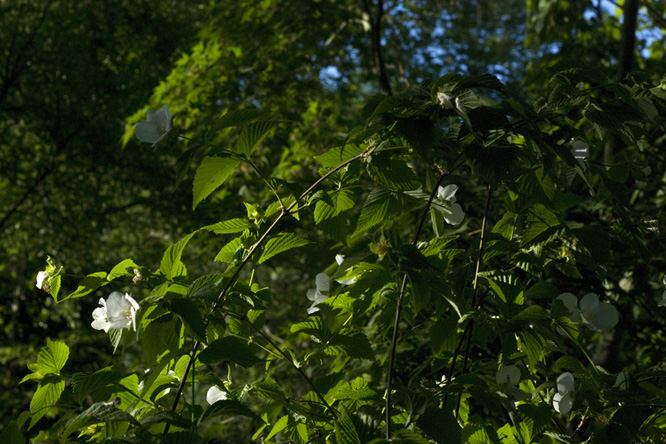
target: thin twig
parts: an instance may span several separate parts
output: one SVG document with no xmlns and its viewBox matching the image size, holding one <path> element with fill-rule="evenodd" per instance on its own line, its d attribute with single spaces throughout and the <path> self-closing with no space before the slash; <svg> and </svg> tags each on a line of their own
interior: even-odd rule
<svg viewBox="0 0 666 444">
<path fill-rule="evenodd" d="M 331 413 L 336 421 L 338 418 L 334 410 L 304 371 L 294 363 L 290 356 L 285 353 L 267 334 L 256 327 L 246 316 L 241 316 L 242 320 L 246 321 L 253 329 L 273 346 L 284 358 L 306 381 L 323 404 Z"/>
<path fill-rule="evenodd" d="M 357 160 L 366 156 L 373 147 L 369 147 L 361 153 L 347 160 L 328 172 L 318 180 L 304 192 L 290 205 L 285 209 L 284 207 L 282 211 L 260 238 L 250 249 L 243 260 L 218 296 L 217 300 L 213 304 L 209 312 L 209 316 L 216 310 L 218 305 L 224 298 L 244 268 L 257 250 L 266 240 L 278 224 L 297 204 L 315 188 L 334 173 L 349 164 Z M 201 343 L 198 339 L 192 347 L 192 352 L 189 359 L 182 378 L 172 406 L 172 411 L 176 410 L 179 400 L 184 388 L 185 382 L 190 371 Z M 170 426 L 167 422 L 163 435 L 167 434 Z M 208 316 L 205 321 L 208 322 Z M 335 413 L 332 414 L 335 418 Z"/>
<path fill-rule="evenodd" d="M 397 302 L 391 346 L 390 352 L 386 394 L 385 405 L 386 422 L 385 430 L 386 438 L 391 439 L 391 394 L 394 369 L 395 353 L 397 345 L 400 318 L 402 309 L 402 304 L 405 292 L 408 275 L 405 272 Z M 434 198 L 438 191 L 439 187 L 445 178 L 448 176 L 449 172 L 445 172 L 439 179 L 432 192 L 423 213 L 417 230 L 412 243 L 415 246 Z"/>
<path fill-rule="evenodd" d="M 492 194 L 492 188 L 489 184 L 488 191 L 487 200 L 483 217 L 479 245 L 479 249 L 473 286 L 472 309 L 473 311 L 477 305 L 477 300 L 478 280 L 483 258 L 483 251 L 485 234 L 489 209 L 490 202 Z M 475 319 L 473 317 L 468 325 L 469 332 L 467 339 L 465 354 L 463 360 L 463 364 L 462 373 L 464 374 L 467 368 L 467 364 L 471 347 L 471 341 L 474 323 Z M 459 393 L 457 399 L 454 418 L 457 418 L 458 416 L 462 393 Z M 456 363 L 452 363 L 453 366 Z"/>
</svg>

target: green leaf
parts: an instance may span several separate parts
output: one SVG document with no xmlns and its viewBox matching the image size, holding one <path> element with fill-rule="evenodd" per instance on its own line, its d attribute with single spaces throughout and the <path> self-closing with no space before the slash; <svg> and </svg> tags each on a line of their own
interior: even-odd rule
<svg viewBox="0 0 666 444">
<path fill-rule="evenodd" d="M 291 233 L 282 233 L 268 240 L 258 261 L 258 265 L 262 263 L 274 256 L 285 251 L 306 245 L 310 242 Z"/>
<path fill-rule="evenodd" d="M 47 338 L 47 345 L 41 349 L 38 355 L 36 366 L 39 372 L 45 375 L 50 373 L 59 374 L 61 370 L 64 366 L 69 356 L 69 348 L 65 343 L 58 341 L 52 341 Z"/>
<path fill-rule="evenodd" d="M 125 376 L 119 372 L 115 372 L 108 368 L 105 368 L 93 373 L 75 373 L 71 379 L 73 398 L 77 403 L 82 404 L 85 399 L 94 392 L 101 389 L 107 388 L 116 384 Z"/>
<path fill-rule="evenodd" d="M 545 346 L 545 341 L 540 335 L 531 329 L 524 329 L 518 332 L 517 332 L 522 344 L 522 350 L 527 354 L 530 368 L 537 368 L 534 366 L 537 366 L 544 356 Z"/>
<path fill-rule="evenodd" d="M 189 428 L 193 425 L 191 422 L 175 412 L 168 410 L 157 410 L 149 413 L 140 419 L 141 425 L 145 427 L 154 424 L 168 423 L 177 427 L 185 429 Z"/>
<path fill-rule="evenodd" d="M 530 210 L 526 219 L 526 229 L 523 238 L 523 248 L 524 248 L 532 243 L 537 243 L 543 241 L 556 232 L 560 224 L 559 220 L 556 215 L 549 210 L 542 204 L 535 204 Z"/>
<path fill-rule="evenodd" d="M 106 279 L 107 273 L 102 271 L 90 274 L 82 279 L 78 286 L 76 290 L 67 296 L 56 302 L 60 302 L 70 298 L 78 298 L 86 295 L 99 288 L 108 284 L 108 280 Z"/>
<path fill-rule="evenodd" d="M 280 122 L 276 120 L 265 120 L 263 121 L 257 121 L 252 123 L 241 132 L 237 146 L 237 151 L 242 154 L 248 157 L 255 151 L 257 147 L 263 140 L 271 129 L 277 125 Z"/>
<path fill-rule="evenodd" d="M 26 444 L 25 436 L 21 432 L 19 427 L 16 421 L 12 420 L 7 425 L 0 434 L 0 442 L 10 444 Z"/>
<path fill-rule="evenodd" d="M 396 190 L 412 190 L 420 187 L 421 185 L 417 179 L 413 171 L 404 161 L 394 158 L 390 158 L 385 155 L 374 155 L 369 158 L 367 166 L 368 172 L 373 179 L 391 189 Z"/>
<path fill-rule="evenodd" d="M 205 364 L 213 364 L 226 361 L 231 361 L 244 367 L 248 368 L 262 361 L 255 354 L 255 350 L 246 343 L 248 342 L 239 338 L 231 336 L 227 336 L 219 339 L 213 342 L 198 355 L 198 359 Z"/>
<path fill-rule="evenodd" d="M 289 417 L 288 415 L 284 415 L 276 422 L 270 432 L 266 437 L 267 438 L 264 439 L 269 440 L 278 433 L 282 431 L 288 424 Z"/>
<path fill-rule="evenodd" d="M 267 112 L 263 110 L 251 108 L 228 111 L 215 122 L 212 127 L 210 132 L 214 134 L 225 128 L 236 126 L 257 120 L 267 115 Z"/>
<path fill-rule="evenodd" d="M 236 218 L 225 221 L 219 222 L 215 224 L 206 226 L 201 229 L 212 232 L 218 234 L 228 234 L 242 232 L 246 229 L 250 228 L 252 225 L 247 219 Z"/>
<path fill-rule="evenodd" d="M 372 360 L 374 359 L 374 352 L 367 337 L 362 333 L 359 332 L 355 333 L 340 333 L 332 338 L 327 344 L 327 346 L 324 351 L 329 355 L 341 355 L 359 359 Z"/>
<path fill-rule="evenodd" d="M 417 421 L 417 425 L 429 436 L 439 444 L 457 444 L 462 442 L 461 432 L 460 427 L 457 423 L 452 413 L 433 407 L 428 407 L 424 413 L 420 415 Z"/>
<path fill-rule="evenodd" d="M 345 146 L 336 147 L 319 156 L 315 156 L 315 159 L 320 162 L 324 166 L 333 168 L 338 166 L 344 162 L 364 152 L 364 148 L 356 145 L 343 145 Z"/>
<path fill-rule="evenodd" d="M 351 190 L 347 189 L 343 189 L 326 193 L 326 198 L 317 201 L 314 213 L 315 223 L 318 224 L 323 221 L 331 218 L 348 209 L 352 208 L 355 204 Z"/>
<path fill-rule="evenodd" d="M 335 429 L 335 433 L 337 444 L 361 444 L 359 436 L 353 423 L 346 410 L 343 410 L 343 414 L 339 416 Z"/>
<path fill-rule="evenodd" d="M 153 320 L 148 326 L 144 327 L 143 332 L 140 336 L 143 349 L 148 365 L 153 365 L 160 356 L 167 352 L 178 350 L 180 343 L 180 323 L 172 314 L 167 314 L 157 319 Z"/>
<path fill-rule="evenodd" d="M 73 432 L 82 430 L 92 425 L 101 423 L 114 422 L 121 422 L 128 423 L 134 426 L 138 426 L 139 422 L 131 415 L 125 411 L 119 409 L 110 403 L 100 402 L 91 406 L 76 417 L 74 419 L 63 433 L 65 437 L 69 436 Z"/>
<path fill-rule="evenodd" d="M 195 231 L 182 238 L 176 243 L 167 248 L 163 256 L 160 266 L 160 271 L 165 275 L 167 279 L 171 280 L 175 277 L 182 276 L 184 273 L 184 266 L 180 260 L 184 248 L 197 231 Z"/>
<path fill-rule="evenodd" d="M 267 399 L 271 399 L 280 402 L 284 400 L 286 396 L 281 386 L 274 380 L 271 378 L 267 377 L 263 379 L 255 382 L 252 386 L 252 393 L 257 396 Z"/>
<path fill-rule="evenodd" d="M 353 236 L 360 234 L 380 223 L 386 220 L 390 214 L 395 214 L 399 208 L 399 202 L 395 196 L 391 191 L 382 189 L 374 189 L 368 196 L 365 202 L 357 223 L 356 229 Z"/>
<path fill-rule="evenodd" d="M 221 185 L 234 171 L 240 163 L 239 159 L 228 157 L 205 157 L 197 169 L 193 183 L 193 209 Z"/>
<path fill-rule="evenodd" d="M 50 375 L 45 377 L 41 380 L 37 389 L 30 403 L 30 411 L 33 413 L 39 412 L 43 409 L 55 405 L 65 388 L 65 381 L 58 376 L 54 375 Z"/>
<path fill-rule="evenodd" d="M 238 401 L 234 400 L 220 400 L 211 405 L 203 414 L 199 422 L 201 422 L 208 418 L 219 416 L 231 415 L 234 416 L 245 416 L 256 420 L 259 422 L 264 423 L 263 419 L 262 419 L 250 409 L 246 406 Z"/>
<path fill-rule="evenodd" d="M 237 237 L 231 241 L 226 244 L 215 257 L 215 261 L 227 263 L 232 263 L 237 253 L 242 247 L 242 237 Z"/>
<path fill-rule="evenodd" d="M 138 268 L 137 264 L 131 259 L 125 259 L 114 267 L 110 272 L 106 278 L 109 282 L 110 281 L 122 276 L 134 276 L 134 268 Z"/>
<path fill-rule="evenodd" d="M 197 339 L 203 343 L 207 343 L 206 336 L 206 329 L 202 315 L 197 305 L 193 300 L 184 298 L 175 298 L 165 302 L 166 307 L 179 316 L 185 324 L 192 332 Z"/>
</svg>

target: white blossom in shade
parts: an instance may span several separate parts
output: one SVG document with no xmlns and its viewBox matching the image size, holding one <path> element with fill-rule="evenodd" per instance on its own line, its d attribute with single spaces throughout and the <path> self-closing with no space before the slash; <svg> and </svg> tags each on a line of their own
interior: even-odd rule
<svg viewBox="0 0 666 444">
<path fill-rule="evenodd" d="M 561 300 L 570 312 L 569 316 L 572 321 L 577 322 L 581 320 L 593 330 L 599 332 L 610 330 L 619 322 L 619 315 L 616 309 L 609 303 L 600 303 L 598 294 L 593 293 L 589 293 L 583 297 L 579 304 L 576 296 L 570 293 L 563 293 L 556 298 Z"/>
<path fill-rule="evenodd" d="M 497 383 L 501 386 L 512 387 L 516 387 L 520 381 L 520 369 L 513 365 L 508 365 L 499 369 L 496 374 L 496 379 Z"/>
<path fill-rule="evenodd" d="M 328 293 L 330 289 L 330 280 L 329 276 L 325 273 L 320 273 L 316 275 L 316 289 L 309 289 L 307 292 L 307 298 L 314 303 L 307 309 L 307 313 L 311 314 L 319 311 L 318 304 L 328 299 Z"/>
<path fill-rule="evenodd" d="M 207 392 L 206 398 L 208 403 L 212 405 L 213 404 L 218 401 L 225 400 L 227 399 L 227 394 L 216 386 L 211 386 Z"/>
<path fill-rule="evenodd" d="M 139 309 L 139 304 L 127 294 L 123 294 L 119 292 L 113 292 L 106 301 L 101 297 L 98 303 L 102 306 L 97 308 L 93 311 L 93 321 L 91 325 L 94 329 L 107 331 L 111 328 L 120 329 L 132 326 L 136 331 L 136 313 Z"/>
<path fill-rule="evenodd" d="M 571 410 L 573 403 L 573 393 L 575 389 L 574 377 L 570 372 L 566 372 L 557 377 L 557 392 L 553 397 L 553 408 L 559 413 L 566 414 Z"/>
<path fill-rule="evenodd" d="M 146 120 L 138 123 L 135 127 L 135 134 L 137 138 L 143 142 L 152 143 L 153 147 L 164 138 L 172 128 L 172 116 L 166 104 L 159 110 L 155 111 L 151 110 L 147 111 L 147 116 Z"/>
<path fill-rule="evenodd" d="M 44 286 L 45 285 L 49 286 L 48 285 L 48 279 L 51 275 L 52 274 L 47 271 L 40 271 L 37 276 L 36 280 L 36 284 L 37 288 L 41 289 L 45 289 Z"/>
<path fill-rule="evenodd" d="M 455 102 L 456 109 L 460 115 L 465 120 L 469 120 L 469 118 L 466 109 L 461 100 L 459 97 L 456 97 Z"/>
<path fill-rule="evenodd" d="M 437 94 L 437 98 L 438 102 L 443 108 L 452 109 L 454 108 L 453 99 L 452 101 L 452 96 L 446 93 L 442 92 L 438 92 Z"/>
<path fill-rule="evenodd" d="M 586 168 L 585 162 L 583 161 L 589 157 L 589 144 L 581 139 L 575 139 L 571 144 L 572 149 L 572 153 L 574 157 L 577 161 L 582 169 L 585 170 Z"/>
<path fill-rule="evenodd" d="M 459 204 L 457 204 L 455 194 L 458 190 L 458 186 L 454 184 L 450 184 L 445 187 L 439 186 L 438 191 L 438 197 L 443 205 L 440 205 L 445 221 L 452 225 L 457 225 L 461 223 L 465 216 L 464 212 Z"/>
<path fill-rule="evenodd" d="M 338 254 L 335 256 L 335 260 L 339 267 L 344 262 L 345 256 L 343 255 Z"/>
<path fill-rule="evenodd" d="M 579 304 L 583 321 L 594 330 L 600 332 L 612 329 L 619 322 L 619 316 L 617 310 L 610 303 L 600 303 L 598 294 L 593 293 L 589 293 L 581 299 L 580 304 Z"/>
</svg>

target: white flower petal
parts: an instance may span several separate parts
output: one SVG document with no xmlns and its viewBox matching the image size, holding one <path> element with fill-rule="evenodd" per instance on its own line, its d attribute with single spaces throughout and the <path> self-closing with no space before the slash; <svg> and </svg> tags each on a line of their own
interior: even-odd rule
<svg viewBox="0 0 666 444">
<path fill-rule="evenodd" d="M 338 266 L 342 265 L 342 264 L 344 261 L 345 256 L 339 254 L 335 256 L 336 264 L 337 262 Z"/>
<path fill-rule="evenodd" d="M 456 201 L 455 194 L 458 190 L 458 186 L 454 184 L 450 184 L 444 187 L 439 186 L 438 191 L 438 197 L 442 200 L 447 201 L 452 203 Z"/>
<path fill-rule="evenodd" d="M 155 111 L 151 110 L 147 111 L 147 116 L 146 120 L 138 123 L 135 127 L 135 134 L 138 139 L 144 142 L 151 143 L 155 145 L 166 136 L 166 135 L 172 128 L 172 124 L 171 122 L 172 116 L 166 104 L 159 110 Z"/>
<path fill-rule="evenodd" d="M 499 385 L 507 385 L 510 387 L 514 387 L 519 384 L 521 374 L 519 368 L 513 365 L 508 365 L 499 369 L 496 374 L 496 380 Z"/>
<path fill-rule="evenodd" d="M 569 392 L 573 392 L 575 389 L 575 384 L 573 375 L 569 372 L 565 372 L 560 375 L 557 379 L 557 387 L 558 393 L 564 394 Z"/>
<path fill-rule="evenodd" d="M 40 271 L 37 276 L 36 281 L 36 285 L 39 289 L 43 289 L 44 283 L 44 281 L 49 278 L 51 274 L 45 271 Z"/>
<path fill-rule="evenodd" d="M 206 398 L 208 403 L 212 405 L 213 404 L 218 401 L 225 400 L 227 399 L 227 394 L 216 386 L 212 386 L 207 392 Z"/>
<path fill-rule="evenodd" d="M 463 221 L 465 216 L 464 212 L 459 204 L 454 203 L 448 208 L 443 210 L 444 218 L 446 222 L 452 225 L 458 225 Z"/>
<path fill-rule="evenodd" d="M 322 292 L 328 292 L 330 289 L 330 280 L 329 276 L 325 273 L 320 273 L 316 275 L 316 285 L 317 291 Z"/>
<path fill-rule="evenodd" d="M 437 99 L 439 104 L 443 107 L 448 109 L 452 109 L 454 106 L 452 100 L 452 96 L 446 93 L 442 92 L 438 92 L 437 95 Z"/>
<path fill-rule="evenodd" d="M 573 403 L 572 395 L 568 393 L 564 394 L 556 393 L 553 398 L 553 406 L 555 410 L 559 413 L 563 414 L 567 414 L 571 410 Z"/>
<path fill-rule="evenodd" d="M 588 323 L 593 330 L 601 332 L 602 331 L 606 331 L 611 329 L 619 322 L 619 316 L 615 307 L 608 303 L 600 303 L 592 313 L 583 313 L 584 318 L 590 317 L 592 319 L 588 319 Z"/>
<path fill-rule="evenodd" d="M 579 305 L 581 312 L 585 313 L 586 312 L 590 312 L 594 311 L 599 304 L 599 296 L 594 293 L 587 293 L 581 300 Z"/>
</svg>

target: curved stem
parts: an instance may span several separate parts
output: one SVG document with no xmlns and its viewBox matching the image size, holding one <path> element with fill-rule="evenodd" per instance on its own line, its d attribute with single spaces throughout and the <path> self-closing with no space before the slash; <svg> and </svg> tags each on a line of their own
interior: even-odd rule
<svg viewBox="0 0 666 444">
<path fill-rule="evenodd" d="M 361 153 L 349 159 L 332 169 L 318 180 L 304 192 L 288 207 L 283 209 L 272 224 L 266 230 L 259 240 L 252 246 L 234 273 L 218 296 L 217 300 L 213 304 L 209 312 L 209 316 L 216 310 L 218 305 L 224 298 L 236 281 L 241 272 L 261 245 L 265 242 L 268 237 L 279 223 L 300 201 L 325 180 L 340 169 L 353 162 L 366 156 L 373 147 L 369 147 Z M 182 378 L 172 406 L 172 412 L 176 409 L 184 388 L 185 382 L 191 369 L 201 342 L 197 339 L 192 348 L 192 352 Z M 163 435 L 167 434 L 170 426 L 167 422 Z M 334 412 L 333 416 L 337 418 Z"/>
<path fill-rule="evenodd" d="M 403 277 L 402 283 L 396 306 L 396 313 L 394 323 L 393 333 L 390 352 L 385 405 L 385 432 L 387 440 L 391 438 L 391 395 L 394 369 L 395 359 L 395 353 L 397 345 L 399 328 L 399 324 L 402 308 L 402 304 L 406 288 L 408 275 L 406 272 Z M 448 176 L 449 172 L 445 172 L 439 179 L 431 194 L 424 210 L 417 230 L 412 243 L 415 246 L 434 198 L 435 197 L 442 182 Z"/>
</svg>

